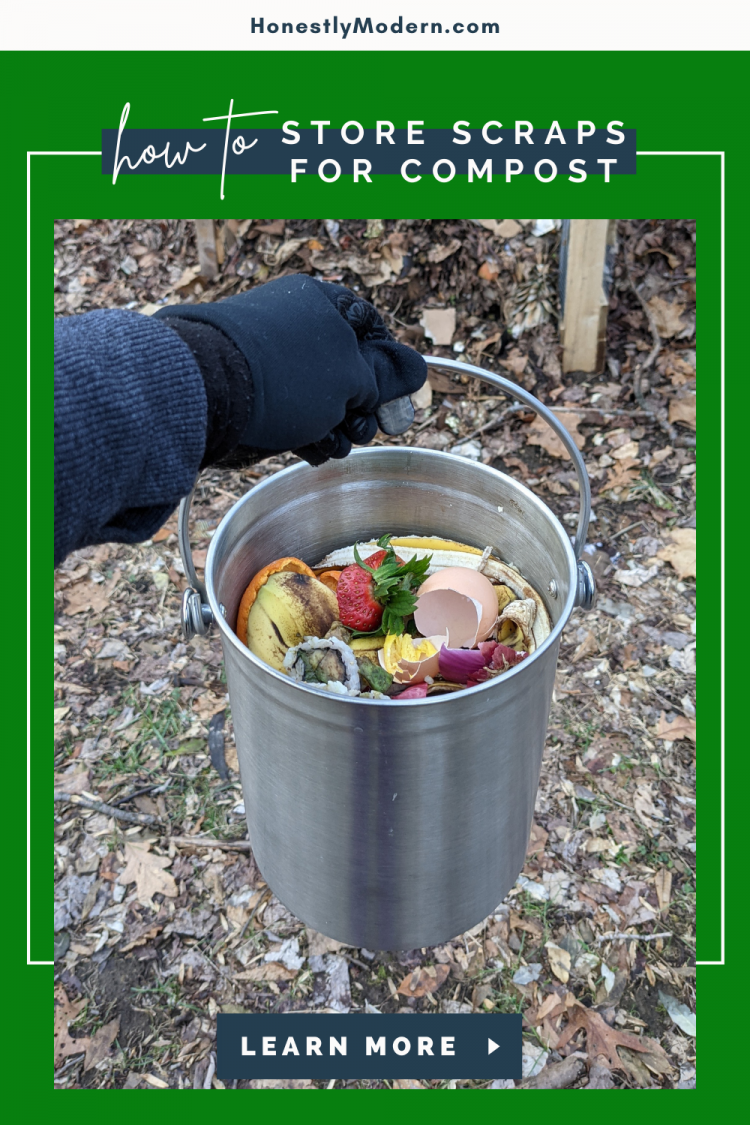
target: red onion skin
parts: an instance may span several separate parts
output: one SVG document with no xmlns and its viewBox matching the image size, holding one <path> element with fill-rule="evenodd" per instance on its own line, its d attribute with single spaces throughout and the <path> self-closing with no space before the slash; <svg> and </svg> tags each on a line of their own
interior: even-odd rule
<svg viewBox="0 0 750 1125">
<path fill-rule="evenodd" d="M 491 665 L 495 668 L 502 668 L 507 664 L 512 667 L 521 662 L 528 654 L 524 652 L 519 652 L 504 645 L 498 643 L 492 655 Z"/>
<path fill-rule="evenodd" d="M 465 683 L 468 678 L 486 666 L 489 658 L 483 654 L 481 650 L 448 649 L 444 644 L 440 651 L 439 663 L 440 675 L 446 680 L 459 683 Z"/>
<path fill-rule="evenodd" d="M 528 654 L 523 652 L 519 652 L 501 644 L 496 644 L 490 664 L 491 669 L 500 669 L 515 666 L 524 660 Z M 488 680 L 489 667 L 484 667 L 470 676 L 467 682 L 467 687 L 473 687 Z"/>
<path fill-rule="evenodd" d="M 407 699 L 421 699 L 427 696 L 429 685 L 424 682 L 407 688 L 402 692 L 391 698 L 395 701 Z"/>
</svg>

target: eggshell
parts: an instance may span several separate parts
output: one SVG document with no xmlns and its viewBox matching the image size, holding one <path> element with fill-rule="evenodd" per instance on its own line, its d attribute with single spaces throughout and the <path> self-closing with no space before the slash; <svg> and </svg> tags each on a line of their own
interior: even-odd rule
<svg viewBox="0 0 750 1125">
<path fill-rule="evenodd" d="M 439 676 L 439 655 L 441 647 L 446 644 L 448 639 L 446 635 L 440 635 L 414 639 L 417 643 L 421 640 L 429 640 L 436 650 L 433 654 L 418 661 L 401 660 L 398 664 L 398 670 L 394 675 L 394 683 L 422 684 L 427 676 L 434 677 Z M 377 654 L 381 667 L 386 668 L 384 650 L 380 649 Z"/>
<path fill-rule="evenodd" d="M 452 590 L 480 603 L 481 607 L 481 616 L 474 643 L 481 641 L 488 637 L 494 626 L 498 615 L 498 602 L 495 588 L 486 576 L 468 567 L 446 567 L 427 578 L 420 588 L 420 598 L 430 592 L 437 590 Z M 451 646 L 456 647 L 465 647 L 463 642 L 458 642 L 455 636 L 451 633 Z M 439 632 L 439 628 L 430 631 Z"/>
<path fill-rule="evenodd" d="M 482 605 L 474 599 L 450 589 L 433 589 L 424 594 L 420 592 L 414 615 L 414 620 L 418 630 L 425 635 L 448 634 L 450 648 L 473 647 L 477 642 L 482 615 Z"/>
</svg>

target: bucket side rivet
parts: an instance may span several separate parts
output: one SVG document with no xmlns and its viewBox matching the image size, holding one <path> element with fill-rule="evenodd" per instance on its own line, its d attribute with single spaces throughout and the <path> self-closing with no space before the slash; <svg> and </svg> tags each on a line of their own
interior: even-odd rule
<svg viewBox="0 0 750 1125">
<path fill-rule="evenodd" d="M 550 595 L 553 599 L 557 599 L 558 593 L 557 584 L 554 579 L 549 581 L 548 587 L 548 591 Z"/>
</svg>

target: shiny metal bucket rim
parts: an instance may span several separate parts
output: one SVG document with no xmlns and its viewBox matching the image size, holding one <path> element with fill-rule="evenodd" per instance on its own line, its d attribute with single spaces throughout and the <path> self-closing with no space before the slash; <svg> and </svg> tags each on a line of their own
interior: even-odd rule
<svg viewBox="0 0 750 1125">
<path fill-rule="evenodd" d="M 327 695 L 335 705 L 384 706 L 386 701 L 340 695 L 297 682 L 272 668 L 252 653 L 239 639 L 226 620 L 216 593 L 213 580 L 213 563 L 220 541 L 227 532 L 233 518 L 245 503 L 251 503 L 260 490 L 271 486 L 281 477 L 310 469 L 303 461 L 283 469 L 256 485 L 235 503 L 225 516 L 213 537 L 207 554 L 205 570 L 205 584 L 210 608 L 226 642 L 230 643 L 242 657 L 285 685 L 316 696 Z M 464 688 L 459 694 L 476 693 L 492 690 L 501 682 L 506 682 L 510 677 L 523 674 L 549 646 L 556 642 L 576 604 L 577 588 L 577 561 L 569 536 L 551 511 L 532 491 L 509 475 L 485 465 L 474 463 L 475 469 L 492 477 L 500 476 L 524 492 L 529 500 L 560 528 L 570 571 L 570 585 L 567 598 L 557 622 L 544 642 L 521 663 L 506 671 L 503 675 L 471 688 Z M 382 448 L 374 447 L 358 449 L 349 454 L 348 458 L 365 459 L 401 451 L 414 454 L 414 446 L 390 446 Z M 432 706 L 449 704 L 457 692 L 428 698 L 403 700 L 399 706 Z M 465 466 L 466 459 L 448 452 L 418 448 L 418 456 L 458 462 Z M 387 705 L 391 705 L 394 701 L 388 700 Z"/>
</svg>

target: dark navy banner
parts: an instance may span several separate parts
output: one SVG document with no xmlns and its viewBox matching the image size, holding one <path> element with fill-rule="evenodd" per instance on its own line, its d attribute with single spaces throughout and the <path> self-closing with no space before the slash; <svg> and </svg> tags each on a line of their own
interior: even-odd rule
<svg viewBox="0 0 750 1125">
<path fill-rule="evenodd" d="M 224 1081 L 245 1078 L 391 1078 L 408 1077 L 449 1079 L 466 1075 L 476 1078 L 522 1078 L 522 1018 L 520 1014 L 473 1015 L 413 1014 L 408 1019 L 403 1015 L 267 1014 L 218 1014 L 217 1019 L 217 1076 Z"/>
<path fill-rule="evenodd" d="M 421 175 L 432 175 L 446 183 L 457 174 L 478 180 L 533 174 L 544 183 L 560 175 L 581 183 L 588 175 L 609 176 L 636 174 L 636 129 L 598 129 L 579 140 L 577 129 L 561 129 L 550 140 L 550 129 L 530 129 L 517 138 L 515 129 L 482 126 L 472 127 L 460 122 L 461 129 L 427 129 L 422 122 L 414 123 L 410 139 L 407 129 L 380 130 L 380 144 L 376 129 L 365 129 L 351 121 L 343 139 L 341 128 L 303 128 L 290 121 L 286 130 L 249 125 L 245 128 L 147 129 L 102 129 L 102 174 L 115 177 L 132 174 L 232 175 L 317 175 L 331 183 L 341 175 L 358 177 L 363 181 L 374 175 L 399 175 L 412 183 Z"/>
</svg>

